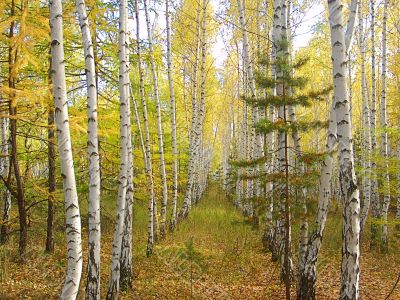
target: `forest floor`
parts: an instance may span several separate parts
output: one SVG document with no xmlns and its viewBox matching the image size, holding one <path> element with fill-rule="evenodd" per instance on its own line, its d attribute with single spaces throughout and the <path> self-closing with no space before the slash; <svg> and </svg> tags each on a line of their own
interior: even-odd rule
<svg viewBox="0 0 400 300">
<path fill-rule="evenodd" d="M 155 254 L 150 258 L 145 257 L 147 212 L 145 201 L 137 201 L 134 223 L 134 255 L 133 259 L 134 277 L 134 290 L 120 292 L 121 299 L 284 299 L 284 287 L 279 280 L 279 266 L 271 261 L 270 254 L 264 251 L 261 241 L 262 226 L 258 229 L 253 229 L 250 222 L 241 215 L 226 198 L 223 191 L 214 183 L 198 205 L 193 208 L 189 217 L 180 224 L 178 229 L 155 246 Z M 61 217 L 57 223 L 56 249 L 53 254 L 43 253 L 44 237 L 43 220 L 32 217 L 27 257 L 27 263 L 23 265 L 17 262 L 17 235 L 13 235 L 9 243 L 0 248 L 0 299 L 57 299 L 62 286 L 65 273 L 65 263 L 64 230 Z M 377 254 L 368 250 L 369 241 L 365 238 L 361 262 L 361 299 L 385 299 L 396 280 L 400 263 L 398 252 L 398 242 L 391 247 L 389 254 Z M 340 247 L 341 243 L 340 208 L 332 207 L 328 222 L 318 267 L 319 272 L 317 299 L 338 299 L 340 284 Z M 113 207 L 111 198 L 102 203 L 103 212 L 102 233 L 102 263 L 101 267 L 102 295 L 106 293 L 110 265 L 113 225 Z M 86 244 L 87 228 L 83 226 L 84 248 L 84 267 L 86 263 Z M 396 287 L 390 299 L 400 299 L 400 287 Z M 79 299 L 84 299 L 85 280 L 82 281 Z M 295 225 L 293 231 L 293 241 L 297 241 L 298 229 Z M 296 290 L 293 286 L 293 297 Z M 81 214 L 85 215 L 84 207 Z"/>
</svg>

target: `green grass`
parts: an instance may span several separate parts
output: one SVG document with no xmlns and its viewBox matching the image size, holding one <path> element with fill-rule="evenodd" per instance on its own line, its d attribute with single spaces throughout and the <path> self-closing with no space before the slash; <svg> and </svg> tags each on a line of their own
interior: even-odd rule
<svg viewBox="0 0 400 300">
<path fill-rule="evenodd" d="M 225 196 L 223 192 L 214 182 L 198 205 L 194 206 L 188 218 L 181 222 L 175 232 L 170 232 L 164 240 L 155 245 L 155 253 L 150 259 L 145 256 L 147 237 L 147 198 L 136 189 L 136 196 L 143 200 L 136 200 L 134 208 L 133 251 L 134 291 L 121 291 L 121 299 L 190 299 L 191 287 L 194 299 L 215 299 L 219 297 L 235 299 L 283 299 L 283 287 L 279 279 L 279 266 L 271 262 L 269 254 L 262 247 L 261 238 L 264 220 L 260 219 L 260 228 L 254 229 L 251 225 L 251 221 L 243 217 L 240 213 Z M 22 265 L 17 262 L 18 234 L 13 234 L 9 243 L 0 248 L 0 299 L 56 299 L 63 284 L 66 262 L 63 211 L 62 203 L 58 203 L 55 235 L 56 251 L 52 254 L 44 253 L 46 209 L 45 203 L 31 211 L 31 225 L 29 229 L 27 264 Z M 390 250 L 387 255 L 368 251 L 369 222 L 366 227 L 361 264 L 362 275 L 361 280 L 363 298 L 381 299 L 388 293 L 397 275 L 400 259 L 397 254 L 399 249 L 398 231 L 394 230 L 395 222 L 389 222 Z M 336 299 L 340 285 L 341 229 L 341 207 L 336 203 L 332 203 L 318 265 L 319 274 L 318 287 L 318 299 Z M 111 247 L 113 234 L 116 196 L 110 193 L 102 193 L 102 263 L 101 267 L 102 295 L 105 295 L 110 271 Z M 83 227 L 84 266 L 86 264 L 87 214 L 87 200 L 80 197 Z M 292 234 L 294 259 L 295 263 L 299 231 L 297 212 L 294 208 L 294 214 Z M 85 269 L 79 299 L 83 299 L 85 282 Z M 314 202 L 310 207 L 311 216 L 316 206 Z M 192 264 L 192 273 L 194 280 L 190 280 L 190 268 Z M 393 300 L 400 296 L 396 289 Z M 180 197 L 178 208 L 183 203 Z M 313 220 L 310 216 L 310 228 Z"/>
</svg>

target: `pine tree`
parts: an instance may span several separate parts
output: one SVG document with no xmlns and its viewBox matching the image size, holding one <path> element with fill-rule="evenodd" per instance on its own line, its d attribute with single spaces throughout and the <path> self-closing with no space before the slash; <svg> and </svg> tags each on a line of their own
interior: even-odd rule
<svg viewBox="0 0 400 300">
<path fill-rule="evenodd" d="M 277 169 L 254 168 L 260 171 L 249 176 L 237 176 L 242 178 L 261 179 L 263 183 L 272 182 L 275 188 L 273 194 L 269 193 L 265 197 L 274 197 L 275 201 L 273 216 L 275 224 L 271 234 L 272 238 L 268 247 L 274 251 L 273 255 L 281 260 L 282 270 L 282 277 L 287 289 L 287 297 L 290 297 L 290 288 L 293 272 L 293 264 L 291 254 L 291 209 L 298 190 L 303 190 L 316 181 L 318 174 L 316 164 L 321 161 L 323 157 L 322 153 L 314 153 L 303 151 L 297 143 L 299 142 L 298 135 L 303 132 L 326 126 L 326 122 L 316 121 L 296 120 L 288 114 L 296 107 L 309 108 L 314 101 L 325 100 L 331 88 L 305 93 L 301 91 L 307 83 L 306 78 L 294 76 L 296 71 L 307 63 L 307 59 L 300 59 L 296 62 L 291 62 L 288 50 L 287 36 L 283 34 L 277 46 L 278 51 L 275 59 L 272 63 L 276 72 L 276 76 L 267 76 L 259 72 L 256 77 L 258 88 L 266 90 L 265 97 L 244 97 L 246 103 L 252 107 L 266 109 L 272 107 L 279 112 L 277 120 L 262 118 L 254 126 L 257 134 L 268 134 L 275 133 L 278 139 L 277 158 L 279 163 Z M 266 151 L 262 157 L 255 159 L 230 161 L 235 168 L 252 167 L 265 163 L 273 153 Z M 252 199 L 255 207 L 263 207 L 264 198 L 254 197 Z M 301 192 L 302 206 L 306 205 L 306 194 Z M 261 59 L 260 64 L 265 63 L 266 59 Z M 294 164 L 290 164 L 293 159 L 298 161 Z M 294 151 L 295 157 L 291 156 Z M 296 136 L 296 141 L 292 138 Z M 291 137 L 293 141 L 289 142 Z"/>
</svg>

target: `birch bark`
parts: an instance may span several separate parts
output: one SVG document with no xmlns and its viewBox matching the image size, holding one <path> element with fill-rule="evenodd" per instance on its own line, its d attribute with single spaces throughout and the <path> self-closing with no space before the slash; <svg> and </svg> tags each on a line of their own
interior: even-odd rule
<svg viewBox="0 0 400 300">
<path fill-rule="evenodd" d="M 127 0 L 121 0 L 119 4 L 119 48 L 118 52 L 119 64 L 119 82 L 120 104 L 120 168 L 116 216 L 112 249 L 111 272 L 110 280 L 106 299 L 117 299 L 120 288 L 121 252 L 125 214 L 127 209 L 126 201 L 129 185 L 128 179 L 129 175 L 129 168 L 130 118 L 129 77 L 129 61 L 127 60 L 129 51 L 127 32 Z"/>
<path fill-rule="evenodd" d="M 9 155 L 9 140 L 8 136 L 9 124 L 9 120 L 6 118 L 2 118 L 0 123 L 1 127 L 1 152 L 4 157 L 0 160 L 1 166 L 1 174 L 3 178 L 7 178 L 9 173 L 9 164 L 10 160 Z M 1 229 L 0 244 L 4 243 L 8 240 L 9 236 L 9 225 L 11 209 L 11 195 L 8 189 L 5 186 L 1 193 L 2 207 L 2 222 Z"/>
<path fill-rule="evenodd" d="M 207 0 L 203 0 L 202 7 L 203 13 L 201 25 L 201 61 L 200 70 L 201 74 L 200 91 L 200 102 L 198 106 L 197 113 L 197 121 L 194 132 L 195 134 L 194 139 L 196 150 L 198 154 L 195 158 L 196 159 L 194 177 L 194 183 L 198 191 L 197 196 L 194 201 L 198 202 L 201 192 L 201 187 L 199 184 L 201 181 L 200 177 L 203 170 L 202 168 L 203 158 L 203 126 L 205 115 L 206 81 L 207 72 L 206 67 L 207 45 L 206 27 L 207 13 L 207 6 L 208 2 Z"/>
<path fill-rule="evenodd" d="M 97 92 L 96 73 L 93 48 L 92 39 L 84 0 L 77 0 L 76 5 L 83 42 L 87 88 L 88 127 L 88 148 L 89 170 L 89 209 L 88 213 L 89 223 L 88 255 L 86 297 L 88 299 L 100 299 L 100 239 L 101 235 L 100 226 L 100 172 L 98 142 L 97 102 Z"/>
<path fill-rule="evenodd" d="M 387 130 L 388 126 L 387 115 L 387 94 L 386 90 L 387 86 L 386 80 L 386 76 L 387 50 L 387 29 L 388 7 L 388 0 L 385 0 L 384 3 L 383 13 L 382 32 L 382 54 L 381 85 L 382 85 L 380 109 L 381 111 L 381 125 L 382 129 L 381 138 L 381 154 L 384 159 L 384 179 L 385 183 L 383 184 L 384 190 L 383 201 L 382 206 L 381 217 L 383 221 L 382 229 L 381 246 L 381 252 L 388 252 L 388 229 L 387 225 L 388 213 L 390 202 L 390 184 L 388 167 L 388 135 Z"/>
<path fill-rule="evenodd" d="M 145 160 L 146 158 L 145 167 L 146 177 L 149 183 L 148 186 L 149 199 L 148 202 L 148 237 L 146 254 L 148 256 L 152 255 L 153 251 L 154 237 L 154 205 L 152 205 L 156 202 L 155 195 L 155 190 L 153 176 L 152 160 L 150 140 L 150 136 L 148 120 L 147 103 L 145 96 L 144 76 L 143 72 L 142 59 L 140 45 L 140 35 L 139 37 L 140 26 L 138 0 L 134 0 L 135 9 L 136 29 L 137 49 L 139 76 L 139 94 L 141 99 L 142 105 L 143 117 L 145 145 Z"/>
<path fill-rule="evenodd" d="M 360 221 L 360 198 L 354 166 L 353 148 L 351 126 L 349 102 L 346 85 L 346 78 L 347 50 L 343 25 L 343 17 L 342 12 L 343 6 L 339 0 L 330 0 L 328 3 L 332 53 L 335 106 L 334 108 L 337 125 L 339 164 L 339 176 L 342 194 L 344 199 L 343 218 L 342 268 L 341 269 L 341 284 L 340 299 L 359 299 L 359 265 L 360 247 L 359 243 Z"/>
<path fill-rule="evenodd" d="M 185 194 L 184 202 L 179 215 L 178 220 L 187 216 L 191 207 L 193 189 L 195 172 L 194 167 L 195 169 L 196 149 L 196 142 L 194 137 L 197 123 L 197 97 L 198 87 L 197 83 L 198 79 L 198 70 L 201 40 L 200 38 L 201 30 L 200 21 L 201 9 L 200 2 L 197 9 L 196 21 L 197 27 L 197 34 L 196 36 L 197 40 L 194 61 L 194 66 L 192 80 L 193 84 L 192 99 L 192 112 L 191 127 L 189 137 L 189 157 L 188 176 L 186 189 Z"/>
<path fill-rule="evenodd" d="M 170 97 L 171 113 L 172 144 L 173 166 L 173 172 L 172 195 L 172 208 L 170 226 L 171 229 L 174 229 L 176 225 L 177 211 L 178 185 L 178 163 L 177 140 L 176 115 L 176 106 L 174 86 L 173 78 L 172 74 L 171 39 L 171 31 L 169 11 L 169 0 L 165 0 L 166 10 L 166 19 L 167 41 L 167 70 L 168 76 Z"/>
<path fill-rule="evenodd" d="M 371 84 L 372 85 L 371 102 L 371 152 L 373 156 L 376 154 L 377 143 L 376 138 L 376 62 L 375 39 L 375 0 L 370 0 L 371 25 L 371 75 L 372 79 Z M 376 172 L 377 167 L 374 156 L 371 161 L 371 170 L 372 174 L 371 187 L 371 214 L 373 219 L 371 223 L 371 248 L 375 247 L 377 243 L 377 226 L 374 221 L 380 216 L 380 203 L 378 191 L 378 186 Z"/>
<path fill-rule="evenodd" d="M 46 248 L 45 248 L 47 252 L 54 252 L 54 228 L 55 206 L 56 179 L 56 164 L 55 125 L 55 115 L 54 104 L 49 103 L 48 111 L 48 131 L 47 129 L 48 137 L 48 190 L 49 194 L 48 199 L 47 224 L 46 239 Z M 51 85 L 51 56 L 49 62 L 48 78 L 49 90 L 49 98 L 52 98 Z M 51 99 L 49 99 L 49 102 L 54 101 Z"/>
<path fill-rule="evenodd" d="M 297 290 L 297 300 L 304 300 L 315 299 L 317 274 L 317 270 L 316 266 L 319 252 L 322 244 L 322 240 L 328 213 L 329 204 L 332 196 L 331 184 L 333 169 L 333 154 L 335 146 L 337 142 L 337 127 L 335 114 L 334 110 L 335 102 L 333 101 L 330 113 L 329 126 L 327 134 L 326 151 L 327 155 L 325 156 L 321 171 L 319 182 L 318 203 L 317 213 L 314 230 L 311 233 L 307 243 L 307 247 L 304 256 L 304 268 L 299 274 Z"/>
<path fill-rule="evenodd" d="M 359 19 L 359 44 L 361 56 L 361 88 L 363 103 L 363 128 L 364 138 L 363 136 L 364 144 L 364 175 L 365 179 L 364 192 L 364 201 L 363 206 L 361 212 L 361 229 L 360 227 L 361 234 L 368 216 L 371 199 L 371 123 L 369 103 L 368 94 L 368 90 L 366 74 L 366 52 L 364 30 L 363 26 L 364 22 L 362 11 L 362 1 L 360 0 L 359 3 L 358 17 Z"/>
<path fill-rule="evenodd" d="M 279 247 L 280 231 L 279 229 L 281 225 L 279 220 L 273 220 L 274 210 L 279 211 L 279 206 L 278 202 L 274 207 L 273 199 L 275 184 L 271 182 L 272 183 L 267 183 L 267 191 L 271 191 L 271 198 L 267 206 L 266 221 L 264 236 L 264 242 L 271 251 L 273 259 L 278 259 Z M 273 19 L 271 39 L 272 40 L 271 63 L 276 60 L 278 52 L 278 43 L 280 39 L 281 29 L 281 19 L 282 15 L 281 10 L 281 0 L 274 0 L 273 5 Z M 267 139 L 272 158 L 269 163 L 269 171 L 273 173 L 273 170 L 278 168 L 280 156 L 282 157 L 278 150 L 281 146 L 279 139 L 282 143 L 282 139 L 278 138 L 277 149 L 275 149 L 275 133 L 270 133 L 267 137 Z M 271 78 L 277 78 L 276 66 L 273 62 L 271 65 Z M 272 106 L 270 109 L 269 120 L 274 122 L 275 118 L 275 110 Z M 274 95 L 277 95 L 276 86 L 273 91 Z M 274 154 L 275 150 L 278 151 L 276 158 Z"/>
<path fill-rule="evenodd" d="M 127 188 L 125 199 L 126 206 L 125 211 L 123 225 L 123 229 L 121 246 L 120 263 L 120 286 L 125 289 L 132 288 L 132 234 L 133 200 L 134 185 L 133 184 L 133 136 L 131 133 L 131 126 L 129 123 L 128 130 L 128 155 Z M 130 112 L 127 113 L 130 115 Z M 129 87 L 130 89 L 130 82 Z"/>
<path fill-rule="evenodd" d="M 58 139 L 58 146 L 60 155 L 61 171 L 63 182 L 65 205 L 65 216 L 67 240 L 67 248 L 68 256 L 67 273 L 64 286 L 60 298 L 63 299 L 74 299 L 77 297 L 82 271 L 81 222 L 73 162 L 71 141 L 69 125 L 68 106 L 66 94 L 65 67 L 63 40 L 63 30 L 62 25 L 63 21 L 63 17 L 61 0 L 51 0 L 50 5 L 51 50 L 51 69 L 53 88 L 53 95 L 55 106 L 55 117 Z"/>
<path fill-rule="evenodd" d="M 156 67 L 154 58 L 153 39 L 151 28 L 150 19 L 147 3 L 147 0 L 145 0 L 144 5 L 148 37 L 150 62 L 152 77 L 153 77 L 154 93 L 154 98 L 156 105 L 157 123 L 158 145 L 160 157 L 160 169 L 162 184 L 162 193 L 163 195 L 161 203 L 161 209 L 160 234 L 161 238 L 164 238 L 166 234 L 166 219 L 168 196 L 167 178 L 166 174 L 164 152 L 164 147 L 163 134 L 162 123 L 161 106 L 159 94 L 158 77 L 156 71 Z"/>
</svg>

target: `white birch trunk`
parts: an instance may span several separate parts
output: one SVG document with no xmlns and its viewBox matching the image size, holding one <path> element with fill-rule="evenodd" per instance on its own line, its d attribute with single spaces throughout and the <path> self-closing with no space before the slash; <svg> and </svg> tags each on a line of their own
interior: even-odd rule
<svg viewBox="0 0 400 300">
<path fill-rule="evenodd" d="M 387 122 L 387 118 L 386 79 L 387 46 L 387 29 L 388 7 L 388 0 L 385 0 L 384 3 L 383 17 L 382 30 L 382 56 L 381 83 L 382 87 L 380 108 L 381 112 L 381 125 L 382 129 L 381 138 L 381 154 L 384 160 L 384 179 L 385 183 L 383 184 L 384 190 L 381 217 L 383 221 L 381 243 L 381 249 L 384 253 L 388 251 L 388 229 L 387 225 L 388 213 L 390 202 L 390 184 L 388 167 L 388 135 L 387 130 L 388 126 Z"/>
<path fill-rule="evenodd" d="M 307 192 L 306 188 L 302 188 L 300 198 L 301 196 L 301 203 L 302 209 L 301 209 L 300 232 L 299 246 L 298 263 L 298 274 L 302 274 L 304 272 L 305 264 L 305 255 L 307 250 L 308 234 L 307 206 Z M 292 130 L 292 137 L 297 158 L 295 159 L 298 161 L 301 155 L 302 151 L 299 134 L 297 130 Z M 288 106 L 288 113 L 290 118 L 290 122 L 293 123 L 296 121 L 295 112 L 295 108 L 292 106 Z M 299 174 L 304 174 L 305 168 L 303 163 L 297 161 L 295 165 L 298 170 Z"/>
<path fill-rule="evenodd" d="M 331 184 L 333 169 L 333 154 L 335 146 L 337 142 L 337 127 L 334 109 L 335 103 L 333 101 L 330 115 L 329 126 L 327 134 L 326 155 L 321 169 L 321 173 L 319 181 L 318 204 L 315 228 L 310 235 L 310 238 L 308 239 L 306 251 L 304 255 L 304 267 L 301 273 L 299 273 L 299 280 L 297 288 L 297 300 L 304 300 L 315 299 L 317 272 L 317 261 L 319 252 L 322 244 L 322 240 L 328 213 L 329 204 L 332 196 Z"/>
<path fill-rule="evenodd" d="M 371 85 L 372 83 L 371 104 L 371 152 L 373 156 L 376 154 L 377 143 L 376 140 L 376 69 L 375 36 L 375 0 L 370 0 L 371 18 L 371 74 L 372 78 Z M 376 172 L 376 164 L 374 156 L 371 161 L 372 180 L 371 181 L 371 214 L 374 219 L 379 218 L 380 212 L 380 202 L 378 192 L 378 188 Z M 371 247 L 376 243 L 375 238 L 376 240 L 377 229 L 373 219 L 373 221 L 371 224 Z"/>
<path fill-rule="evenodd" d="M 344 200 L 343 223 L 342 261 L 341 276 L 341 284 L 340 299 L 359 299 L 359 282 L 360 270 L 359 266 L 360 246 L 359 242 L 360 224 L 360 202 L 354 166 L 353 148 L 351 126 L 349 102 L 346 85 L 346 69 L 347 55 L 342 12 L 343 6 L 339 0 L 332 0 L 328 2 L 332 53 L 335 107 L 335 115 L 337 123 L 338 146 L 339 160 L 339 176 L 342 194 Z"/>
<path fill-rule="evenodd" d="M 134 137 L 131 133 L 131 127 L 129 123 L 128 130 L 128 163 L 127 188 L 125 201 L 126 205 L 123 224 L 123 235 L 121 244 L 120 267 L 120 285 L 123 289 L 132 288 L 132 235 L 133 199 L 134 186 L 133 183 L 133 141 Z M 129 85 L 130 88 L 130 82 Z"/>
<path fill-rule="evenodd" d="M 183 96 L 183 100 L 185 112 L 185 116 L 187 136 L 189 139 L 190 131 L 189 112 L 187 104 L 187 90 L 186 86 L 187 70 L 187 59 L 184 55 L 182 58 L 183 69 L 182 72 L 182 78 Z"/>
<path fill-rule="evenodd" d="M 130 118 L 129 77 L 129 61 L 127 61 L 129 50 L 127 31 L 127 0 L 120 0 L 119 11 L 119 49 L 118 53 L 119 61 L 119 82 L 120 104 L 120 168 L 118 194 L 116 210 L 116 216 L 112 250 L 111 275 L 106 299 L 117 299 L 120 288 L 120 267 L 121 249 L 123 234 L 123 228 L 126 209 L 126 199 L 128 187 L 129 165 L 129 154 L 130 132 L 128 131 L 130 127 Z"/>
<path fill-rule="evenodd" d="M 281 194 L 281 210 L 282 216 L 281 225 L 282 239 L 281 250 L 282 276 L 287 281 L 286 284 L 290 286 L 290 282 L 293 274 L 293 263 L 291 251 L 291 221 L 289 195 L 285 196 L 289 193 L 289 181 L 287 176 L 285 185 L 282 189 Z M 280 168 L 282 173 L 288 174 L 289 170 L 289 148 L 288 137 L 287 133 L 278 132 L 278 138 L 279 146 L 278 151 L 280 162 Z M 280 41 L 288 42 L 287 29 L 287 24 L 288 8 L 286 0 L 281 0 L 281 20 Z M 279 54 L 283 56 L 287 62 L 290 60 L 290 55 L 288 46 L 278 46 Z M 286 105 L 279 108 L 281 115 L 277 117 L 282 119 L 285 123 L 288 123 L 288 108 Z M 277 94 L 285 96 L 290 93 L 289 88 L 283 85 L 278 85 Z M 281 71 L 277 76 L 278 78 L 282 76 L 283 72 Z"/>
<path fill-rule="evenodd" d="M 237 112 L 237 120 L 238 125 L 237 134 L 237 142 L 235 136 L 235 127 L 233 131 L 234 149 L 234 158 L 238 160 L 242 158 L 243 149 L 242 136 L 242 124 L 240 121 L 241 111 L 239 103 L 243 102 L 239 100 L 238 105 L 236 110 Z M 234 185 L 235 189 L 235 197 L 234 202 L 236 207 L 242 212 L 242 205 L 243 183 L 243 179 L 240 178 L 243 174 L 243 168 L 239 167 L 236 174 L 237 178 Z M 237 62 L 236 67 L 237 74 L 236 91 L 236 99 L 240 99 L 241 93 L 240 77 L 241 71 L 240 72 L 239 47 L 237 41 L 235 40 Z M 233 113 L 233 120 L 234 118 L 234 111 Z"/>
<path fill-rule="evenodd" d="M 147 102 L 145 96 L 144 78 L 140 45 L 140 38 L 139 34 L 140 30 L 140 26 L 138 0 L 135 0 L 134 3 L 135 7 L 136 29 L 137 49 L 139 76 L 139 93 L 141 100 L 142 104 L 143 118 L 144 129 L 145 135 L 144 134 L 145 156 L 144 155 L 145 163 L 145 167 L 146 177 L 149 183 L 148 186 L 149 199 L 148 200 L 148 237 L 146 254 L 148 256 L 152 255 L 153 251 L 154 237 L 154 208 L 153 204 L 156 202 L 155 195 L 155 189 L 153 177 L 152 158 L 151 152 L 150 137 L 149 126 L 148 121 Z"/>
<path fill-rule="evenodd" d="M 159 151 L 160 157 L 160 169 L 162 184 L 162 194 L 161 209 L 160 234 L 161 238 L 164 238 L 166 234 L 166 218 L 168 198 L 168 192 L 166 171 L 165 167 L 163 135 L 162 122 L 161 107 L 159 94 L 158 79 L 156 71 L 156 67 L 154 57 L 153 40 L 151 28 L 149 12 L 148 11 L 147 0 L 144 0 L 144 5 L 148 37 L 151 72 L 152 73 L 154 89 L 154 98 L 156 105 L 157 124 L 158 144 Z"/>
<path fill-rule="evenodd" d="M 127 188 L 125 198 L 125 208 L 121 246 L 120 263 L 120 287 L 126 289 L 132 287 L 132 239 L 133 205 L 133 195 L 134 191 L 133 178 L 133 150 L 134 138 L 131 127 L 131 112 L 130 99 L 134 100 L 133 93 L 131 96 L 131 85 L 129 72 L 130 68 L 129 53 L 130 55 L 129 40 L 129 33 L 126 31 L 126 50 L 125 52 L 128 69 L 125 75 L 125 87 L 127 95 L 127 106 L 126 108 L 128 117 L 127 138 L 127 150 L 128 154 L 127 165 Z M 135 112 L 137 111 L 136 102 L 132 101 L 136 109 Z M 128 23 L 128 15 L 125 16 Z M 138 117 L 137 113 L 135 117 Z M 139 125 L 139 130 L 141 129 Z"/>
<path fill-rule="evenodd" d="M 273 259 L 277 259 L 279 246 L 277 241 L 279 233 L 277 229 L 280 227 L 279 221 L 275 219 L 275 226 L 274 224 L 273 215 L 274 209 L 279 209 L 278 203 L 274 206 L 273 200 L 274 200 L 272 195 L 276 184 L 271 183 L 267 183 L 267 191 L 271 193 L 271 198 L 267 206 L 266 219 L 266 223 L 264 235 L 264 242 L 272 253 Z M 273 19 L 271 39 L 272 40 L 271 63 L 276 60 L 278 49 L 278 41 L 280 40 L 281 22 L 281 0 L 274 0 L 273 7 Z M 269 171 L 272 173 L 279 163 L 279 155 L 275 155 L 275 135 L 272 131 L 267 137 L 267 142 L 269 145 L 269 151 L 272 155 L 271 161 L 267 162 Z M 275 110 L 272 106 L 270 109 L 269 119 L 271 122 L 275 121 Z M 271 66 L 271 78 L 276 78 L 276 67 L 273 62 Z M 276 88 L 274 88 L 274 95 L 278 94 Z M 277 144 L 277 149 L 279 149 L 279 144 Z"/>
<path fill-rule="evenodd" d="M 183 205 L 179 214 L 179 219 L 183 218 L 187 216 L 191 207 L 193 189 L 195 172 L 194 167 L 195 169 L 196 149 L 196 142 L 194 137 L 196 129 L 197 121 L 197 91 L 198 71 L 200 48 L 200 39 L 201 29 L 200 22 L 201 8 L 199 3 L 197 10 L 196 22 L 197 26 L 197 41 L 194 62 L 193 78 L 192 79 L 193 84 L 192 99 L 192 112 L 191 127 L 189 137 L 189 158 L 188 175 L 187 184 L 184 201 Z"/>
<path fill-rule="evenodd" d="M 284 239 L 284 222 L 283 217 L 284 209 L 284 205 L 282 201 L 285 197 L 285 193 L 284 184 L 274 184 L 278 190 L 277 205 L 276 204 L 277 212 L 277 218 L 275 219 L 273 258 L 278 259 L 283 257 Z M 279 44 L 282 38 L 282 26 L 283 22 L 282 17 L 282 1 L 278 0 L 277 6 L 275 8 L 274 17 L 277 20 L 274 20 L 274 30 L 273 35 L 275 33 L 273 42 L 275 51 L 272 63 L 273 65 L 281 51 Z M 282 132 L 278 132 L 277 137 L 277 145 L 276 168 L 280 173 L 284 173 L 285 157 L 285 134 Z M 283 120 L 286 113 L 284 107 L 280 107 L 277 109 L 278 113 L 277 120 Z M 283 87 L 281 84 L 276 86 L 274 93 L 279 96 L 283 94 Z M 275 65 L 272 72 L 277 80 L 283 75 L 279 72 L 278 73 Z M 278 18 L 275 14 L 279 14 Z M 283 264 L 281 264 L 282 268 Z"/>
<path fill-rule="evenodd" d="M 1 164 L 0 169 L 1 174 L 3 178 L 7 178 L 9 171 L 9 164 L 10 160 L 9 155 L 9 148 L 10 146 L 8 134 L 9 130 L 8 126 L 9 122 L 7 118 L 1 118 L 0 122 L 1 130 L 1 153 L 3 156 L 0 161 Z M 4 187 L 1 192 L 2 208 L 1 207 L 2 217 L 2 221 L 0 237 L 0 244 L 4 243 L 8 240 L 9 230 L 9 225 L 11 210 L 11 195 L 8 189 Z"/>
<path fill-rule="evenodd" d="M 361 234 L 362 236 L 362 231 L 368 216 L 371 199 L 371 125 L 368 92 L 366 73 L 366 55 L 365 38 L 363 25 L 364 21 L 362 11 L 362 1 L 359 1 L 359 8 L 358 12 L 359 20 L 359 43 L 361 55 L 361 88 L 363 103 L 363 136 L 364 164 L 364 200 L 361 212 Z"/>
<path fill-rule="evenodd" d="M 89 169 L 89 194 L 88 227 L 89 231 L 88 246 L 87 285 L 86 286 L 86 299 L 100 299 L 100 242 L 101 234 L 100 227 L 101 223 L 100 216 L 100 167 L 99 162 L 98 139 L 97 104 L 97 96 L 96 73 L 92 40 L 86 10 L 86 6 L 84 0 L 77 0 L 76 3 L 83 43 L 85 62 L 85 67 L 87 86 L 88 129 L 88 147 Z"/>
<path fill-rule="evenodd" d="M 166 19 L 167 41 L 167 70 L 168 76 L 170 97 L 171 111 L 171 126 L 172 144 L 173 166 L 173 172 L 172 195 L 172 208 L 170 226 L 171 229 L 174 229 L 176 225 L 177 213 L 178 184 L 178 163 L 177 140 L 176 115 L 176 106 L 174 86 L 173 78 L 172 74 L 171 39 L 171 29 L 169 11 L 169 0 L 165 0 L 166 10 Z"/>
<path fill-rule="evenodd" d="M 237 1 L 239 15 L 239 19 L 242 33 L 243 45 L 243 59 L 244 67 L 247 76 L 249 89 L 251 98 L 257 98 L 257 93 L 256 86 L 254 77 L 250 54 L 248 36 L 247 38 L 246 21 L 245 14 L 243 5 L 241 0 Z M 258 107 L 252 107 L 252 125 L 250 131 L 250 140 L 249 159 L 252 160 L 258 157 L 256 155 L 257 148 L 260 146 L 260 142 L 255 139 L 259 139 L 259 135 L 256 136 L 254 125 L 258 122 Z M 255 180 L 248 180 L 248 183 L 250 183 L 250 187 L 248 189 L 248 197 L 254 197 Z M 249 175 L 254 175 L 254 168 L 250 166 L 249 171 Z"/>
<path fill-rule="evenodd" d="M 145 167 L 146 168 L 147 161 L 146 154 L 145 145 L 141 123 L 138 108 L 138 104 L 134 96 L 134 94 L 132 88 L 132 84 L 130 87 L 130 95 L 134 111 L 136 123 L 138 130 L 140 144 L 141 150 L 143 156 Z"/>
<path fill-rule="evenodd" d="M 197 193 L 195 200 L 197 202 L 201 194 L 201 174 L 203 170 L 202 168 L 203 158 L 203 126 L 205 114 L 206 81 L 207 69 L 206 71 L 207 41 L 206 30 L 207 8 L 208 0 L 203 0 L 202 8 L 203 12 L 201 28 L 201 61 L 200 70 L 201 74 L 200 91 L 200 102 L 198 106 L 197 113 L 197 122 L 194 133 L 195 133 L 194 138 L 197 156 L 195 158 L 196 160 L 194 178 L 194 182 L 198 192 Z"/>
<path fill-rule="evenodd" d="M 51 75 L 53 86 L 53 95 L 55 106 L 55 117 L 56 123 L 61 166 L 61 172 L 63 180 L 63 185 L 65 205 L 65 219 L 66 225 L 68 262 L 67 267 L 67 273 L 64 286 L 60 298 L 63 299 L 76 299 L 78 293 L 82 270 L 81 222 L 78 198 L 76 186 L 73 162 L 71 141 L 69 125 L 68 106 L 66 93 L 65 70 L 65 62 L 64 57 L 62 17 L 63 16 L 61 0 L 51 0 L 50 5 L 51 50 Z"/>
<path fill-rule="evenodd" d="M 198 82 L 197 84 L 198 78 L 199 61 L 201 42 L 201 26 L 200 21 L 201 11 L 201 7 L 200 2 L 197 11 L 196 21 L 197 27 L 197 40 L 195 56 L 194 61 L 194 66 L 192 82 L 193 82 L 192 101 L 192 116 L 190 133 L 189 138 L 189 156 L 188 177 L 185 195 L 185 197 L 181 211 L 180 210 L 178 219 L 185 218 L 188 214 L 192 204 L 193 192 L 195 187 L 196 173 L 196 161 L 198 157 L 198 150 L 196 136 L 198 134 L 197 130 L 199 115 L 200 106 L 197 102 Z"/>
</svg>

